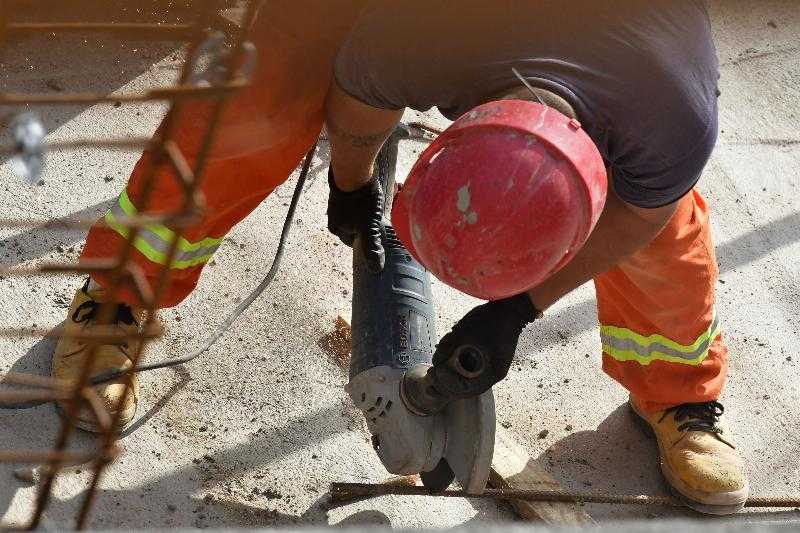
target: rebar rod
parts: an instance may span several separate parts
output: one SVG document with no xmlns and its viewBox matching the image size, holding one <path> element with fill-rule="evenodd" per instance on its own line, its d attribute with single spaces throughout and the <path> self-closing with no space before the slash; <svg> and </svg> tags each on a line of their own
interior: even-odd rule
<svg viewBox="0 0 800 533">
<path fill-rule="evenodd" d="M 79 22 L 49 22 L 45 23 L 16 22 L 5 24 L 6 35 L 10 37 L 16 34 L 33 33 L 37 34 L 63 32 L 110 32 L 116 37 L 128 37 L 138 40 L 188 40 L 197 34 L 198 30 L 193 24 L 128 23 L 124 22 L 117 23 Z"/>
<path fill-rule="evenodd" d="M 105 103 L 129 103 L 167 101 L 175 101 L 185 99 L 203 99 L 224 96 L 231 92 L 246 86 L 248 82 L 245 78 L 238 78 L 228 82 L 206 87 L 202 87 L 191 85 L 182 85 L 148 90 L 143 92 L 122 94 L 88 93 L 33 94 L 0 92 L 0 105 L 15 105 L 19 106 L 40 105 L 85 105 Z"/>
<path fill-rule="evenodd" d="M 473 494 L 460 490 L 447 490 L 440 492 L 433 492 L 423 486 L 414 486 L 393 484 L 345 483 L 332 483 L 330 489 L 331 503 L 340 504 L 359 499 L 388 495 L 427 496 L 503 500 L 517 500 L 543 502 L 588 503 L 627 505 L 684 506 L 679 499 L 665 495 L 642 495 L 579 491 L 570 491 L 507 489 L 487 489 L 479 494 Z M 745 502 L 745 507 L 775 508 L 800 507 L 800 495 L 788 496 L 752 496 Z"/>
</svg>

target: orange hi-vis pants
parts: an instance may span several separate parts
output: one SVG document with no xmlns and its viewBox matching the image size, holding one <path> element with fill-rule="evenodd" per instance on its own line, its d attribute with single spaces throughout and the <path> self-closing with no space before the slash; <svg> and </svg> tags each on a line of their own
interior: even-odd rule
<svg viewBox="0 0 800 533">
<path fill-rule="evenodd" d="M 251 86 L 234 95 L 225 110 L 201 187 L 209 209 L 198 223 L 180 232 L 177 255 L 170 267 L 167 289 L 157 306 L 170 307 L 180 303 L 195 287 L 202 270 L 227 233 L 291 174 L 320 132 L 324 115 L 324 100 L 332 78 L 332 60 L 366 0 L 272 0 L 265 3 L 252 38 L 259 51 L 259 64 Z M 727 373 L 726 348 L 720 339 L 714 307 L 714 289 L 717 271 L 710 235 L 706 203 L 693 191 L 682 200 L 676 213 L 657 239 L 626 261 L 595 279 L 602 339 L 604 370 L 629 390 L 648 411 L 683 403 L 713 400 L 720 394 Z M 146 152 L 137 164 L 127 186 L 115 204 L 90 231 L 81 259 L 116 257 L 125 242 L 126 229 L 114 222 L 125 215 L 178 212 L 184 199 L 176 178 L 167 167 L 158 167 L 155 191 L 146 210 L 141 207 L 142 182 L 154 163 L 154 154 Z M 142 269 L 152 286 L 165 265 L 165 252 L 175 232 L 167 226 L 154 224 L 144 227 L 134 245 L 132 260 Z M 212 107 L 207 103 L 193 100 L 183 105 L 172 135 L 191 165 L 195 160 Z M 119 298 L 132 305 L 138 304 L 134 291 L 126 287 Z M 99 272 L 93 276 L 102 286 L 109 281 Z"/>
<path fill-rule="evenodd" d="M 676 212 L 661 233 L 647 246 L 611 270 L 595 278 L 603 355 L 603 370 L 629 390 L 642 408 L 652 412 L 679 404 L 716 400 L 721 393 L 727 374 L 727 349 L 721 337 L 719 321 L 715 306 L 715 289 L 718 271 L 710 229 L 707 204 L 697 190 L 693 190 L 680 201 Z"/>
<path fill-rule="evenodd" d="M 182 230 L 178 240 L 177 255 L 170 266 L 167 289 L 158 302 L 158 307 L 170 307 L 178 304 L 194 290 L 204 266 L 221 243 L 226 233 L 254 209 L 291 174 L 320 133 L 324 118 L 324 101 L 332 79 L 332 67 L 335 54 L 367 0 L 272 0 L 264 3 L 250 38 L 258 50 L 258 64 L 250 86 L 232 95 L 222 117 L 200 187 L 207 203 L 207 211 L 198 223 Z M 167 165 L 158 165 L 154 190 L 145 209 L 141 206 L 142 187 L 156 160 L 155 153 L 145 152 L 135 167 L 126 188 L 105 216 L 90 230 L 81 259 L 116 257 L 124 244 L 128 231 L 115 221 L 126 215 L 180 213 L 184 198 L 177 178 Z M 182 104 L 171 136 L 190 164 L 194 164 L 209 121 L 212 103 L 191 99 Z M 151 224 L 141 229 L 134 243 L 133 260 L 153 287 L 166 262 L 166 253 L 175 232 L 165 225 Z M 124 285 L 119 299 L 133 305 L 140 303 L 133 288 Z M 94 273 L 93 278 L 102 285 L 108 282 L 106 274 Z M 156 134 L 163 130 L 163 122 Z"/>
</svg>

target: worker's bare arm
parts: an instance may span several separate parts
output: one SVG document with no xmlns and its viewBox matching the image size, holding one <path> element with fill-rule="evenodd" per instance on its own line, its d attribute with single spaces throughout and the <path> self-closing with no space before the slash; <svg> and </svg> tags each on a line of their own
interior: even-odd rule
<svg viewBox="0 0 800 533">
<path fill-rule="evenodd" d="M 632 255 L 652 241 L 661 231 L 675 212 L 678 202 L 655 209 L 643 209 L 624 202 L 610 189 L 604 210 L 595 229 L 581 250 L 565 267 L 528 293 L 536 308 L 542 311 L 549 307 L 562 297 L 596 276 L 610 269 Z"/>
<path fill-rule="evenodd" d="M 331 146 L 331 165 L 337 187 L 344 191 L 351 191 L 359 188 L 369 181 L 375 159 L 381 147 L 401 118 L 403 110 L 391 110 L 376 108 L 363 103 L 348 95 L 334 81 L 326 102 L 326 124 Z"/>
</svg>

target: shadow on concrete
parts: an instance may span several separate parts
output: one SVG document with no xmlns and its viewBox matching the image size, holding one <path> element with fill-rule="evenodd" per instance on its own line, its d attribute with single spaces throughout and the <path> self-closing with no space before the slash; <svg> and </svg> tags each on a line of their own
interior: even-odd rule
<svg viewBox="0 0 800 533">
<path fill-rule="evenodd" d="M 0 408 L 0 450 L 43 450 L 51 448 L 61 427 L 61 419 L 52 403 L 29 406 L 21 406 L 17 409 Z M 58 339 L 51 337 L 45 337 L 35 344 L 7 370 L 10 372 L 30 374 L 40 376 L 50 376 L 52 357 Z M 5 512 L 18 491 L 32 485 L 15 479 L 13 472 L 23 465 L 0 463 L 0 517 Z M 121 434 L 121 438 L 128 435 L 144 424 L 190 381 L 189 373 L 176 367 L 176 372 L 181 378 L 147 412 Z M 91 451 L 98 443 L 95 436 L 81 431 L 74 431 L 68 449 Z M 0 380 L 0 390 L 13 390 L 13 386 L 5 385 Z M 69 465 L 70 470 L 81 465 Z M 42 468 L 31 464 L 37 471 Z"/>
<path fill-rule="evenodd" d="M 16 361 L 8 371 L 11 372 L 32 374 L 44 376 L 49 376 L 51 367 L 52 354 L 58 339 L 51 337 L 46 337 L 39 340 L 20 358 Z"/>
<path fill-rule="evenodd" d="M 172 385 L 169 390 L 159 396 L 158 401 L 148 408 L 146 413 L 137 418 L 133 423 L 122 431 L 119 436 L 120 440 L 130 435 L 145 424 L 165 406 L 173 397 L 187 386 L 191 380 L 191 375 L 186 371 L 185 366 L 181 365 L 172 368 L 180 380 Z"/>
<path fill-rule="evenodd" d="M 104 33 L 64 34 L 25 35 L 0 45 L 0 91 L 26 94 L 39 93 L 60 94 L 66 92 L 97 92 L 105 94 L 115 92 L 152 68 L 154 63 L 174 54 L 180 42 L 144 42 L 115 38 Z M 124 2 L 86 1 L 44 1 L 39 2 L 17 1 L 3 2 L 2 8 L 8 12 L 10 21 L 29 22 L 101 22 L 181 22 L 191 15 L 190 5 L 178 6 L 167 0 L 133 0 Z M 69 247 L 85 238 L 86 230 L 43 230 L 31 229 L 0 239 L 0 253 L 4 267 L 47 255 L 59 245 Z M 0 146 L 8 143 L 7 123 L 11 116 L 23 110 L 32 111 L 40 116 L 48 132 L 62 127 L 88 108 L 84 105 L 56 105 L 25 108 L 18 106 L 0 106 Z M 108 207 L 109 200 L 84 208 L 70 216 L 83 218 L 98 216 Z M 70 157 L 66 151 L 58 157 Z M 115 110 L 109 106 L 109 114 Z"/>
<path fill-rule="evenodd" d="M 52 447 L 56 436 L 61 426 L 61 421 L 52 403 L 47 403 L 32 408 L 16 410 L 0 410 L 0 450 L 45 450 Z M 45 376 L 49 376 L 53 349 L 55 348 L 56 338 L 45 338 L 40 340 L 22 357 L 16 361 L 8 371 Z M 16 480 L 12 474 L 21 464 L 0 463 L 0 517 L 8 509 L 18 490 L 30 487 L 30 484 Z M 73 450 L 87 450 L 94 446 L 95 440 L 93 436 L 79 431 L 75 433 L 68 447 Z M 0 391 L 7 388 L 0 383 Z"/>
<path fill-rule="evenodd" d="M 105 489 L 98 492 L 93 510 L 91 527 L 107 529 L 161 526 L 227 527 L 234 523 L 239 527 L 254 527 L 298 523 L 327 523 L 325 506 L 326 496 L 322 496 L 301 514 L 296 516 L 275 512 L 268 508 L 270 498 L 258 495 L 252 505 L 235 501 L 243 496 L 232 492 L 229 499 L 215 492 L 213 497 L 200 497 L 197 493 L 222 486 L 225 480 L 241 476 L 244 472 L 263 468 L 294 452 L 312 447 L 348 430 L 348 421 L 341 416 L 339 406 L 333 405 L 294 419 L 286 420 L 284 424 L 256 434 L 248 442 L 223 450 L 207 454 L 201 461 L 175 469 L 167 474 L 126 490 Z M 50 521 L 63 527 L 70 527 L 85 495 L 83 490 L 80 495 L 66 500 L 61 500 L 54 497 L 46 513 Z M 150 502 L 161 502 L 174 518 L 165 522 L 149 513 L 137 513 L 145 497 Z M 309 438 L 301 443 L 296 441 L 296 429 L 299 425 L 310 430 Z M 15 489 L 10 487 L 9 496 L 0 491 L 0 509 L 9 502 Z M 126 455 L 128 461 L 136 456 Z M 285 494 L 280 498 L 293 497 Z"/>
<path fill-rule="evenodd" d="M 721 273 L 726 273 L 739 267 L 756 261 L 778 249 L 791 245 L 800 240 L 800 234 L 797 230 L 800 226 L 800 212 L 796 212 L 770 223 L 758 227 L 753 230 L 722 245 L 717 248 L 717 254 Z"/>
<path fill-rule="evenodd" d="M 32 228 L 0 239 L 0 253 L 4 259 L 0 260 L 0 265 L 8 267 L 45 256 L 57 250 L 59 246 L 63 248 L 70 247 L 84 240 L 88 230 L 83 228 L 69 229 L 52 229 L 44 230 L 37 228 Z M 88 219 L 101 216 L 116 199 L 111 198 L 86 207 L 65 217 L 67 219 Z"/>
<path fill-rule="evenodd" d="M 555 443 L 537 459 L 565 489 L 595 491 L 603 493 L 669 495 L 669 488 L 660 471 L 657 445 L 655 439 L 636 418 L 627 405 L 623 404 L 617 408 L 593 431 L 582 431 L 571 434 Z M 800 510 L 746 512 L 726 517 L 713 517 L 699 514 L 687 508 L 643 507 L 639 506 L 612 506 L 596 504 L 586 504 L 585 509 L 588 514 L 601 520 L 656 518 L 678 518 L 717 521 L 721 520 L 740 521 L 745 517 L 749 521 L 771 522 L 777 520 L 800 519 Z"/>
<path fill-rule="evenodd" d="M 391 526 L 391 520 L 383 513 L 376 510 L 362 510 L 349 516 L 335 524 L 336 527 L 367 526 Z"/>
<path fill-rule="evenodd" d="M 181 42 L 134 41 L 128 35 L 121 39 L 102 32 L 73 33 L 65 32 L 61 34 L 25 34 L 0 45 L 0 62 L 3 66 L 0 76 L 0 91 L 27 94 L 37 93 L 88 92 L 111 93 L 119 89 L 149 70 L 155 62 L 174 55 Z M 86 1 L 47 1 L 35 2 L 21 1 L 4 2 L 2 7 L 9 12 L 9 22 L 157 22 L 176 23 L 194 20 L 193 11 L 189 2 L 173 2 L 165 0 L 133 0 L 124 2 Z M 21 111 L 32 111 L 39 115 L 48 132 L 62 126 L 87 109 L 86 105 L 50 105 L 36 107 L 0 106 L 0 143 L 5 144 L 9 141 L 5 128 L 11 116 Z"/>
<path fill-rule="evenodd" d="M 637 423 L 627 404 L 622 404 L 609 414 L 594 431 L 583 431 L 572 433 L 554 444 L 539 457 L 540 462 L 553 469 L 562 485 L 589 490 L 623 492 L 631 493 L 636 492 L 659 493 L 662 489 L 655 442 Z"/>
</svg>

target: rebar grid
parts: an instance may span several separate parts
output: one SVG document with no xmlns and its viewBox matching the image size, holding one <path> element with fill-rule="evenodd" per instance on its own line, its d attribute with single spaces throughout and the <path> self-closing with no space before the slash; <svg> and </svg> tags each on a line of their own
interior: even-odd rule
<svg viewBox="0 0 800 533">
<path fill-rule="evenodd" d="M 28 524 L 4 527 L 32 530 L 38 527 L 50 499 L 54 481 L 63 465 L 91 462 L 92 477 L 77 514 L 75 529 L 85 528 L 104 468 L 115 458 L 120 409 L 108 410 L 91 385 L 91 370 L 99 345 L 122 342 L 131 336 L 139 340 L 131 357 L 131 370 L 136 366 L 148 341 L 162 335 L 154 319 L 157 303 L 167 287 L 169 267 L 175 258 L 181 232 L 204 211 L 204 199 L 199 187 L 227 97 L 248 84 L 247 75 L 240 72 L 248 32 L 255 19 L 261 0 L 249 0 L 241 27 L 228 26 L 230 51 L 225 60 L 225 79 L 203 84 L 191 83 L 193 58 L 207 36 L 202 23 L 215 19 L 214 14 L 205 14 L 192 24 L 96 23 L 17 23 L 10 18 L 9 0 L 0 0 L 0 45 L 31 33 L 102 32 L 113 37 L 130 37 L 140 40 L 189 41 L 187 56 L 177 85 L 133 94 L 113 95 L 88 93 L 32 94 L 0 93 L 0 105 L 13 106 L 52 105 L 82 105 L 113 102 L 123 103 L 165 101 L 170 104 L 159 136 L 148 139 L 84 139 L 44 144 L 43 149 L 65 151 L 80 148 L 119 150 L 150 150 L 155 157 L 145 176 L 137 208 L 146 213 L 152 199 L 158 170 L 166 166 L 176 174 L 182 196 L 180 209 L 156 216 L 144 215 L 119 218 L 118 223 L 127 229 L 126 243 L 117 257 L 104 260 L 83 261 L 79 264 L 51 263 L 32 268 L 1 267 L 0 276 L 83 275 L 94 272 L 105 272 L 110 280 L 106 290 L 109 303 L 101 305 L 97 317 L 98 324 L 109 323 L 122 285 L 132 286 L 146 311 L 146 317 L 137 334 L 121 334 L 113 328 L 93 327 L 93 331 L 71 336 L 86 341 L 89 351 L 76 384 L 40 376 L 8 373 L 2 376 L 4 382 L 25 387 L 0 393 L 0 402 L 57 401 L 63 415 L 60 430 L 53 447 L 48 450 L 0 450 L 0 462 L 46 464 L 33 511 Z M 191 165 L 172 138 L 175 124 L 185 99 L 208 99 L 212 104 L 211 118 L 206 125 L 200 149 Z M 142 227 L 151 223 L 168 224 L 174 229 L 164 261 L 152 286 L 131 259 L 134 243 Z M 74 431 L 79 410 L 85 404 L 94 412 L 99 428 L 96 450 L 89 452 L 69 452 L 66 448 Z M 34 222 L 0 218 L 0 228 L 26 227 L 41 231 L 63 228 L 88 228 L 95 220 L 60 219 Z M 60 329 L 0 328 L 0 337 L 48 336 L 66 337 Z M 124 391 L 120 400 L 121 406 L 130 392 L 130 380 L 124 380 Z M 14 148 L 0 146 L 0 156 L 14 155 Z"/>
</svg>

